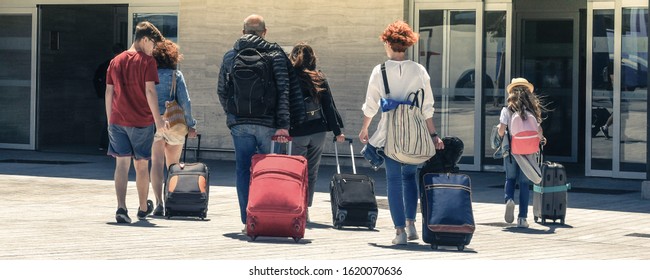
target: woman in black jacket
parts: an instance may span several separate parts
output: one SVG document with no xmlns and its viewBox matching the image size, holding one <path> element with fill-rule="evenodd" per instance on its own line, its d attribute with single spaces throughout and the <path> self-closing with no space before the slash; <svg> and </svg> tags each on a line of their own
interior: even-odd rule
<svg viewBox="0 0 650 280">
<path fill-rule="evenodd" d="M 308 162 L 308 171 L 309 189 L 308 206 L 312 206 L 315 185 L 317 178 L 323 147 L 325 143 L 327 131 L 332 131 L 338 142 L 345 142 L 345 137 L 341 130 L 343 125 L 336 110 L 330 89 L 326 79 L 322 72 L 316 70 L 316 61 L 317 59 L 313 50 L 310 46 L 304 43 L 299 43 L 293 49 L 289 57 L 294 68 L 295 72 L 298 77 L 305 102 L 306 112 L 306 120 L 299 125 L 290 129 L 290 134 L 293 138 L 292 150 L 292 154 L 304 156 Z M 309 222 L 309 215 L 306 220 Z"/>
</svg>

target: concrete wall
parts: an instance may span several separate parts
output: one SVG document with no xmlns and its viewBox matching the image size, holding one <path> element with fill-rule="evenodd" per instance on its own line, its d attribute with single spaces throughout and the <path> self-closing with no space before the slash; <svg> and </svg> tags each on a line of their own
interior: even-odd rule
<svg viewBox="0 0 650 280">
<path fill-rule="evenodd" d="M 232 149 L 232 139 L 225 124 L 225 117 L 216 93 L 216 85 L 223 54 L 232 47 L 235 40 L 240 37 L 244 18 L 253 13 L 261 14 L 265 19 L 268 31 L 266 39 L 280 44 L 289 51 L 295 43 L 304 41 L 312 45 L 319 57 L 319 67 L 328 76 L 337 106 L 345 122 L 344 134 L 355 139 L 361 126 L 362 113 L 360 109 L 364 100 L 368 79 L 372 68 L 386 59 L 382 43 L 378 39 L 379 35 L 388 24 L 399 19 L 403 19 L 405 8 L 405 0 L 374 0 L 371 5 L 363 1 L 336 0 L 332 1 L 301 0 L 267 1 L 253 1 L 181 0 L 179 16 L 179 43 L 185 58 L 181 68 L 187 80 L 192 100 L 195 116 L 199 122 L 198 128 L 203 135 L 202 146 L 208 149 Z M 216 154 L 205 152 L 202 157 L 232 157 L 228 154 Z M 328 143 L 325 153 L 333 153 L 333 147 Z M 360 151 L 361 145 L 356 143 L 356 151 Z"/>
</svg>

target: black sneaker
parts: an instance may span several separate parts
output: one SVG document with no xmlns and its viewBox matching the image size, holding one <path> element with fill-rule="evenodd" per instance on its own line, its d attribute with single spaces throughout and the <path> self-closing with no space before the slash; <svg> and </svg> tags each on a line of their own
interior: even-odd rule
<svg viewBox="0 0 650 280">
<path fill-rule="evenodd" d="M 128 210 L 127 210 L 123 208 L 118 208 L 118 209 L 115 216 L 117 223 L 131 223 L 131 219 L 128 215 Z"/>
<path fill-rule="evenodd" d="M 164 216 L 164 208 L 162 204 L 158 204 L 153 212 L 152 216 L 155 216 L 160 217 Z"/>
<path fill-rule="evenodd" d="M 154 208 L 153 205 L 153 201 L 151 200 L 147 200 L 147 210 L 145 211 L 141 211 L 138 207 L 138 211 L 137 216 L 139 220 L 145 220 L 148 215 L 152 213 Z"/>
</svg>

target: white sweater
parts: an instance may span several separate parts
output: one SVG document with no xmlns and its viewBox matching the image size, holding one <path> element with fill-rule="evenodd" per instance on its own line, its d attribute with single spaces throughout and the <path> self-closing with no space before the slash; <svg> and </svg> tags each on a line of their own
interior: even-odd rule
<svg viewBox="0 0 650 280">
<path fill-rule="evenodd" d="M 430 83 L 430 77 L 423 66 L 413 61 L 409 60 L 399 61 L 389 60 L 385 62 L 388 82 L 390 90 L 390 99 L 405 101 L 409 93 L 414 92 L 421 88 L 424 89 L 424 100 L 422 105 L 422 112 L 426 119 L 433 117 L 434 111 L 434 101 L 433 94 Z M 362 105 L 362 111 L 366 117 L 372 118 L 377 112 L 381 112 L 380 107 L 380 100 L 386 96 L 381 69 L 381 64 L 374 67 L 369 80 L 365 103 Z M 382 113 L 381 118 L 375 132 L 369 140 L 370 144 L 376 147 L 384 147 L 386 138 L 387 130 L 386 125 L 387 121 Z"/>
</svg>

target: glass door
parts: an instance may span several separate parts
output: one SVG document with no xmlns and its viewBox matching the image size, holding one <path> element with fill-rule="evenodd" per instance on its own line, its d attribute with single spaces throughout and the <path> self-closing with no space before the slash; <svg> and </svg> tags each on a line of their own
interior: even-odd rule
<svg viewBox="0 0 650 280">
<path fill-rule="evenodd" d="M 562 14 L 558 13 L 548 14 L 542 12 L 530 14 L 523 13 L 519 15 L 518 61 L 513 77 L 523 77 L 529 80 L 535 87 L 535 92 L 541 96 L 549 111 L 543 114 L 544 120 L 542 124 L 545 137 L 549 140 L 544 149 L 545 157 L 550 160 L 569 162 L 577 162 L 577 142 L 578 134 L 577 130 L 578 94 L 578 15 L 571 13 Z"/>
<path fill-rule="evenodd" d="M 589 17 L 588 43 L 589 55 L 587 63 L 588 69 L 593 69 L 588 77 L 587 119 L 590 124 L 586 132 L 588 138 L 586 149 L 586 174 L 592 176 L 610 176 L 622 178 L 645 179 L 647 148 L 647 128 L 646 124 L 647 106 L 647 54 L 648 42 L 647 25 L 648 15 L 647 2 L 637 1 L 623 1 L 615 3 L 594 3 L 589 6 Z"/>
<path fill-rule="evenodd" d="M 459 166 L 465 170 L 480 170 L 480 160 L 480 128 L 480 114 L 481 86 L 484 82 L 481 74 L 481 53 L 482 33 L 480 28 L 482 20 L 481 3 L 457 4 L 416 4 L 415 27 L 420 36 L 420 40 L 416 48 L 417 52 L 414 59 L 426 68 L 431 78 L 431 86 L 433 90 L 435 101 L 435 108 L 434 121 L 439 133 L 443 136 L 458 136 L 464 143 L 464 151 Z"/>
<path fill-rule="evenodd" d="M 160 30 L 164 37 L 178 43 L 178 6 L 164 7 L 133 7 L 129 6 L 129 24 L 131 32 L 129 32 L 129 42 L 132 42 L 133 34 L 136 26 L 139 22 L 147 20 L 156 26 Z"/>
<path fill-rule="evenodd" d="M 500 5 L 487 5 L 484 13 L 483 44 L 483 52 L 482 56 L 484 71 L 482 93 L 483 97 L 481 110 L 483 117 L 482 133 L 483 153 L 482 164 L 483 170 L 498 171 L 503 171 L 503 159 L 493 159 L 494 150 L 491 146 L 489 139 L 493 126 L 499 123 L 500 112 L 504 104 L 506 96 L 505 89 L 508 81 L 510 81 L 511 33 L 512 28 L 511 11 L 512 4 L 504 4 Z"/>
<path fill-rule="evenodd" d="M 0 13 L 0 62 L 0 103 L 4 105 L 0 113 L 0 148 L 35 149 L 35 112 L 36 104 L 35 100 L 36 90 L 36 22 L 35 9 L 6 9 Z"/>
</svg>

